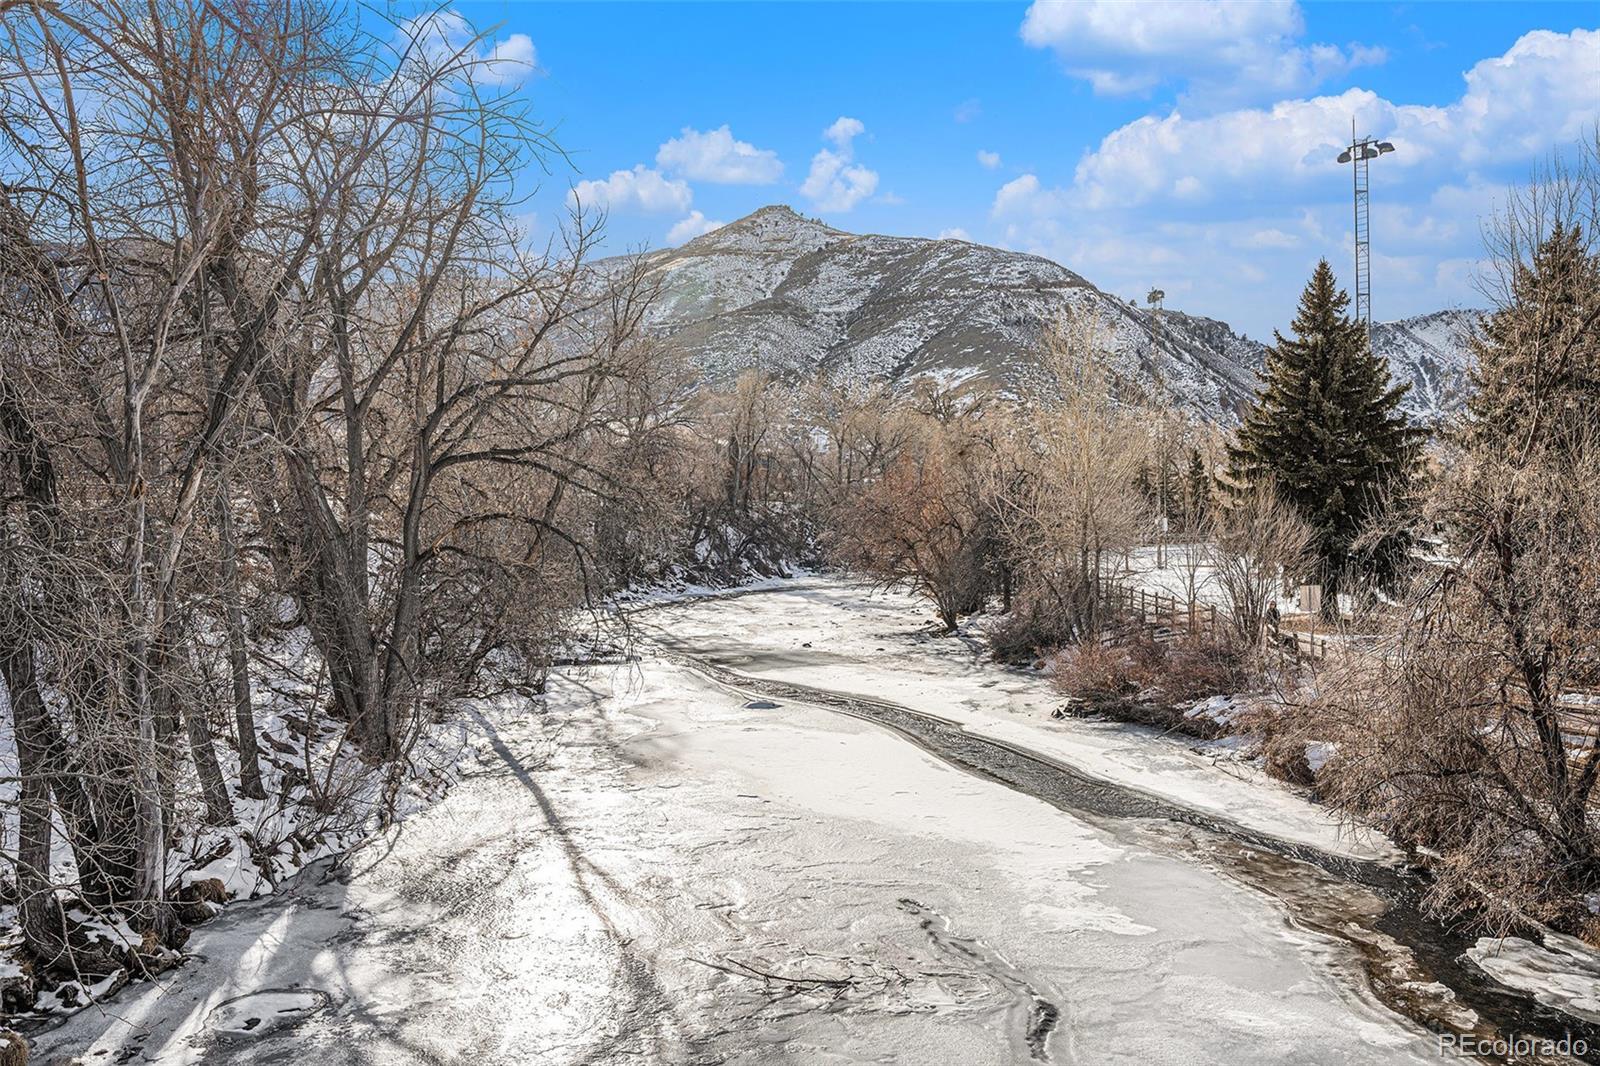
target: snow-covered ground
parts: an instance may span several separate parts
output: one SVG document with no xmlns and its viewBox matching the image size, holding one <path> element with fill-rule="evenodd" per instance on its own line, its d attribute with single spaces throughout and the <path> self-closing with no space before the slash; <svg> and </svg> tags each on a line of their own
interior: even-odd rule
<svg viewBox="0 0 1600 1066">
<path fill-rule="evenodd" d="M 471 738 L 460 722 L 433 723 L 411 745 L 402 781 L 391 792 L 384 770 L 363 761 L 342 724 L 327 718 L 308 719 L 304 708 L 317 704 L 318 659 L 304 629 L 294 629 L 262 657 L 269 665 L 255 669 L 254 720 L 262 742 L 259 763 L 266 799 L 249 799 L 239 790 L 240 770 L 236 746 L 224 742 L 213 746 L 224 779 L 235 783 L 229 798 L 232 821 L 224 825 L 204 825 L 198 810 L 180 812 L 180 830 L 166 855 L 166 884 L 181 886 L 214 880 L 228 900 L 239 901 L 270 894 L 308 865 L 342 853 L 363 841 L 383 820 L 428 806 L 443 792 Z M 9 694 L 0 678 L 0 841 L 18 839 L 18 765 Z M 39 992 L 30 1013 L 36 1016 L 71 1010 L 116 991 L 129 979 L 124 970 L 93 983 L 67 980 Z M 82 934 L 119 950 L 140 946 L 142 937 L 125 921 L 87 912 L 78 901 L 66 911 Z M 0 982 L 21 973 L 22 936 L 13 899 L 0 902 Z M 51 876 L 59 898 L 76 902 L 77 872 L 58 813 Z M 192 761 L 181 770 L 179 797 L 198 797 Z M 217 646 L 226 636 L 214 629 L 202 635 Z"/>
<path fill-rule="evenodd" d="M 1197 605 L 1215 607 L 1221 615 L 1229 608 L 1228 598 L 1204 543 L 1174 543 L 1158 548 L 1153 545 L 1142 546 L 1129 553 L 1126 565 L 1127 574 L 1120 581 L 1128 587 L 1172 597 L 1181 604 L 1193 598 Z M 1296 594 L 1278 596 L 1276 603 L 1281 614 L 1286 617 L 1301 610 Z"/>
<path fill-rule="evenodd" d="M 639 662 L 565 671 L 542 707 L 512 701 L 480 708 L 467 723 L 477 736 L 473 769 L 443 798 L 353 854 L 340 872 L 311 870 L 281 896 L 234 906 L 194 935 L 189 964 L 75 1017 L 38 1039 L 35 1062 L 568 1063 L 652 1062 L 825 1063 L 1398 1063 L 1436 1060 L 1434 1038 L 1371 999 L 1348 946 L 1291 925 L 1277 902 L 1157 841 L 1135 822 L 1096 824 L 947 764 L 893 732 L 801 702 L 752 697 L 662 656 L 644 642 Z M 664 628 L 695 655 L 745 655 L 737 670 L 875 694 L 943 714 L 980 730 L 1289 837 L 1365 855 L 1383 851 L 1375 841 L 1344 838 L 1311 804 L 1263 779 L 1229 777 L 1183 746 L 1117 727 L 1049 721 L 1046 687 L 917 634 L 923 615 L 908 601 L 814 581 L 745 596 L 640 612 L 639 624 Z"/>
</svg>

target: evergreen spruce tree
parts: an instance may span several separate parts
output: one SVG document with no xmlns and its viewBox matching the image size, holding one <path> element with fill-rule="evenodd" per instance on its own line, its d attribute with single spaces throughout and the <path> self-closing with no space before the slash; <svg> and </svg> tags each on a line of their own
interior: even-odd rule
<svg viewBox="0 0 1600 1066">
<path fill-rule="evenodd" d="M 1157 505 L 1160 513 L 1174 520 L 1182 513 L 1182 485 L 1175 450 L 1169 442 L 1162 450 L 1158 458 L 1157 477 L 1155 488 Z"/>
<path fill-rule="evenodd" d="M 1521 456 L 1531 448 L 1551 446 L 1568 451 L 1600 435 L 1600 280 L 1600 257 L 1587 246 L 1579 226 L 1557 226 L 1535 249 L 1530 262 L 1516 264 L 1510 279 L 1509 299 L 1487 319 L 1483 334 L 1472 342 L 1475 360 L 1465 444 Z"/>
<path fill-rule="evenodd" d="M 1402 558 L 1403 546 L 1389 541 L 1357 554 L 1354 545 L 1386 491 L 1403 486 L 1414 470 L 1421 435 L 1397 408 L 1408 386 L 1391 384 L 1387 363 L 1370 351 L 1363 326 L 1346 315 L 1350 297 L 1337 287 L 1330 265 L 1323 259 L 1302 294 L 1289 338 L 1276 332 L 1257 399 L 1229 449 L 1230 477 L 1242 489 L 1270 483 L 1315 531 L 1319 573 L 1310 576 L 1323 584 L 1325 609 L 1335 612 L 1338 592 L 1353 582 L 1388 585 Z"/>
<path fill-rule="evenodd" d="M 1148 462 L 1141 460 L 1137 468 L 1134 479 L 1134 487 L 1142 499 L 1154 506 L 1157 501 L 1157 495 L 1151 468 Z"/>
<path fill-rule="evenodd" d="M 1184 490 L 1186 515 L 1191 532 L 1202 528 L 1210 510 L 1211 479 L 1205 467 L 1204 461 L 1198 448 L 1191 447 L 1185 478 Z"/>
</svg>

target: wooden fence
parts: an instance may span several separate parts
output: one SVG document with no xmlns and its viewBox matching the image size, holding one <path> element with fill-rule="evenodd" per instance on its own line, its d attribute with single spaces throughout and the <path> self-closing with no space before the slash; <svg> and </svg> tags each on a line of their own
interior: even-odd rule
<svg viewBox="0 0 1600 1066">
<path fill-rule="evenodd" d="M 1329 649 L 1327 637 L 1282 628 L 1278 622 L 1272 621 L 1267 624 L 1267 638 L 1270 646 L 1277 648 L 1297 658 L 1323 660 L 1327 658 Z"/>
<path fill-rule="evenodd" d="M 1170 635 L 1186 634 L 1217 639 L 1227 620 L 1220 617 L 1216 605 L 1191 603 L 1157 592 L 1102 579 L 1100 585 L 1102 601 L 1115 610 L 1135 618 L 1141 626 L 1153 631 L 1158 639 Z"/>
<path fill-rule="evenodd" d="M 1102 601 L 1116 611 L 1131 617 L 1158 641 L 1170 640 L 1185 635 L 1217 641 L 1225 628 L 1231 628 L 1231 620 L 1213 604 L 1203 604 L 1181 600 L 1174 596 L 1102 578 L 1099 584 Z M 1277 621 L 1270 621 L 1267 627 L 1268 646 L 1299 659 L 1322 660 L 1328 656 L 1328 638 L 1284 628 Z"/>
</svg>

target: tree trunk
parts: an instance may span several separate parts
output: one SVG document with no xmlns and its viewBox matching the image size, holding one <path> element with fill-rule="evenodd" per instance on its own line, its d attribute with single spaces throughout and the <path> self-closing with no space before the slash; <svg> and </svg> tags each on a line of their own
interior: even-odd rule
<svg viewBox="0 0 1600 1066">
<path fill-rule="evenodd" d="M 59 962 L 68 951 L 49 879 L 52 845 L 52 822 L 45 762 L 43 718 L 46 712 L 35 682 L 32 648 L 24 646 L 8 647 L 3 662 L 5 684 L 11 707 L 21 780 L 16 878 L 19 919 L 26 949 L 45 968 Z"/>
<path fill-rule="evenodd" d="M 225 781 L 214 750 L 211 731 L 200 708 L 189 708 L 183 716 L 186 724 L 188 741 L 200 784 L 207 812 L 207 822 L 212 825 L 226 825 L 235 821 Z"/>
<path fill-rule="evenodd" d="M 136 849 L 134 892 L 138 923 L 163 935 L 161 906 L 165 890 L 166 809 L 162 803 L 164 731 L 156 693 L 152 691 L 151 666 L 157 640 L 155 608 L 149 595 L 145 559 L 148 524 L 144 482 L 141 398 L 130 390 L 125 399 L 125 452 L 129 459 L 126 491 L 129 514 L 125 568 L 129 584 L 127 624 L 133 635 L 125 668 L 125 695 L 136 721 L 136 748 L 134 756 L 134 802 Z"/>
<path fill-rule="evenodd" d="M 240 770 L 240 795 L 252 799 L 265 799 L 254 719 L 249 665 L 238 573 L 237 548 L 232 521 L 227 471 L 219 467 L 218 480 L 217 519 L 221 551 L 221 596 L 223 603 L 227 636 Z"/>
<path fill-rule="evenodd" d="M 67 744 L 44 709 L 38 693 L 32 646 L 21 643 L 6 650 L 1 666 L 13 682 L 9 691 L 23 694 L 21 723 L 16 725 L 19 748 L 26 748 L 30 760 L 21 771 L 26 788 L 53 790 L 77 863 L 81 891 L 90 903 L 104 907 L 128 898 L 133 886 L 131 856 L 125 848 L 126 836 L 115 831 L 120 817 L 130 809 L 129 773 L 115 772 L 127 768 L 127 753 L 113 753 L 110 769 L 89 781 L 75 773 Z M 77 607 L 74 583 L 69 576 L 49 570 L 59 537 L 59 509 L 54 464 L 50 448 L 37 432 L 27 406 L 11 382 L 0 375 L 0 427 L 11 445 L 30 528 L 45 561 L 41 611 L 71 612 Z M 108 688 L 97 675 L 84 689 Z M 39 831 L 36 826 L 32 839 L 36 848 Z M 92 663 L 83 669 L 98 670 Z M 14 724 L 17 704 L 13 701 Z"/>
</svg>

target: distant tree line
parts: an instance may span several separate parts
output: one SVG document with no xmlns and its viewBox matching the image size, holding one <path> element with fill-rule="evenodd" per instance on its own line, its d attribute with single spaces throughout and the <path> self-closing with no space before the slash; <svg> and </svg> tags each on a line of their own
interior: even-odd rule
<svg viewBox="0 0 1600 1066">
<path fill-rule="evenodd" d="M 1484 291 L 1493 308 L 1481 335 L 1461 338 L 1475 356 L 1467 410 L 1430 436 L 1400 412 L 1402 396 L 1324 260 L 1313 271 L 1288 330 L 1270 348 L 1258 395 L 1235 432 L 1221 443 L 1111 379 L 1091 321 L 1064 320 L 1051 340 L 1049 387 L 1017 404 L 933 395 L 900 404 L 901 442 L 878 473 L 838 500 L 823 527 L 844 566 L 925 593 L 946 629 L 992 605 L 1002 614 L 984 626 L 997 655 L 1037 660 L 1061 651 L 1056 675 L 1069 693 L 1190 696 L 1227 684 L 1277 692 L 1278 711 L 1259 720 L 1276 768 L 1309 782 L 1305 745 L 1319 742 L 1330 755 L 1315 778 L 1322 795 L 1353 818 L 1374 822 L 1430 859 L 1433 906 L 1506 929 L 1531 919 L 1594 936 L 1590 901 L 1600 889 L 1600 845 L 1593 814 L 1600 769 L 1600 256 L 1600 148 L 1594 136 L 1515 193 L 1490 230 Z M 1126 579 L 1131 554 L 1175 538 L 1202 546 L 1166 561 L 1164 579 L 1193 601 L 1201 567 L 1232 622 L 1229 638 L 1175 654 L 1130 636 L 1105 589 Z M 1336 651 L 1314 670 L 1267 648 L 1283 595 L 1304 583 L 1322 586 L 1320 626 Z"/>
</svg>

